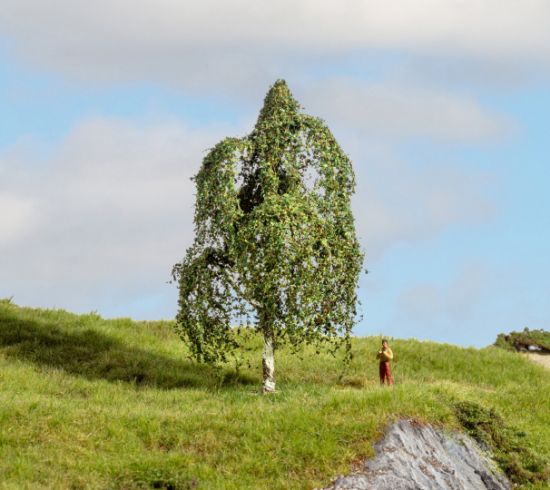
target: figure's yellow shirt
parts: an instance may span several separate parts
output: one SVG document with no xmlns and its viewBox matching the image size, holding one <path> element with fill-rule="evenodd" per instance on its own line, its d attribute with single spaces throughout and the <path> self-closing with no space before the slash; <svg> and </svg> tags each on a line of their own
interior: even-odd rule
<svg viewBox="0 0 550 490">
<path fill-rule="evenodd" d="M 377 357 L 381 362 L 385 362 L 389 361 L 393 359 L 393 354 L 392 350 L 388 347 L 386 350 L 382 350 L 378 352 Z"/>
</svg>

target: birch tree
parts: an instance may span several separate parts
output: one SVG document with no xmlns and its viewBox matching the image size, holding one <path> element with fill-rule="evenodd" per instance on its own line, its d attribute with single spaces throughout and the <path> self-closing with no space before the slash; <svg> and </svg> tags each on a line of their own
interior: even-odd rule
<svg viewBox="0 0 550 490">
<path fill-rule="evenodd" d="M 279 80 L 269 90 L 253 131 L 243 138 L 226 138 L 208 152 L 196 177 L 195 238 L 182 261 L 174 266 L 173 273 L 179 284 L 179 308 L 176 319 L 176 330 L 189 347 L 192 355 L 198 361 L 210 363 L 227 362 L 241 346 L 242 340 L 230 323 L 240 315 L 247 315 L 263 338 L 263 392 L 275 392 L 275 351 L 284 343 L 289 344 L 295 352 L 305 344 L 327 347 L 333 352 L 344 344 L 349 350 L 350 334 L 356 318 L 356 290 L 363 259 L 357 238 L 350 203 L 356 183 L 350 160 L 322 120 L 303 113 L 284 81 Z"/>
</svg>

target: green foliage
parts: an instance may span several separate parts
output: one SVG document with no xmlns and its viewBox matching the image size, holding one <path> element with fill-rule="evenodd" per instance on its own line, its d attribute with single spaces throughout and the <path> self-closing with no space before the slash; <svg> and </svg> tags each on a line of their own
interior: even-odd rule
<svg viewBox="0 0 550 490">
<path fill-rule="evenodd" d="M 412 340 L 393 339 L 395 388 L 379 387 L 376 356 L 380 338 L 352 338 L 353 358 L 343 380 L 339 382 L 342 351 L 335 358 L 324 350 L 316 356 L 314 346 L 306 346 L 299 359 L 284 345 L 278 353 L 281 392 L 267 398 L 250 387 L 261 380 L 258 349 L 262 335 L 244 331 L 238 342 L 251 347 L 252 367 L 242 366 L 239 375 L 233 369 L 221 369 L 222 381 L 211 367 L 181 360 L 190 353 L 174 332 L 173 322 L 135 322 L 129 319 L 106 320 L 96 314 L 76 315 L 60 310 L 30 309 L 0 302 L 0 489 L 97 489 L 194 488 L 201 490 L 325 488 L 336 475 L 349 473 L 358 461 L 373 454 L 373 444 L 383 435 L 385 427 L 397 418 L 411 418 L 452 428 L 462 428 L 452 407 L 459 400 L 469 400 L 498 411 L 505 423 L 527 434 L 519 440 L 542 460 L 550 461 L 550 378 L 548 371 L 523 357 L 497 348 L 476 349 Z M 548 490 L 547 481 L 520 485 L 525 490 Z"/>
<path fill-rule="evenodd" d="M 531 346 L 546 353 L 550 353 L 550 332 L 541 329 L 537 330 L 531 330 L 527 328 L 520 332 L 511 332 L 508 334 L 498 334 L 495 345 L 501 348 L 512 351 L 528 351 Z"/>
<path fill-rule="evenodd" d="M 492 408 L 485 408 L 474 402 L 464 401 L 456 404 L 455 409 L 458 419 L 467 432 L 484 447 L 490 450 L 494 458 L 509 478 L 516 484 L 541 483 L 547 482 L 550 476 L 550 463 L 544 460 L 528 447 L 524 441 L 526 433 L 513 428 L 507 425 L 499 414 Z"/>
<path fill-rule="evenodd" d="M 356 318 L 356 288 L 363 258 L 356 235 L 349 201 L 356 185 L 350 159 L 340 148 L 331 132 L 321 120 L 302 113 L 284 81 L 278 80 L 268 92 L 254 130 L 244 138 L 227 138 L 215 146 L 206 156 L 196 177 L 195 240 L 182 262 L 176 265 L 173 271 L 180 288 L 177 330 L 189 347 L 195 359 L 213 363 L 228 360 L 242 344 L 230 325 L 232 318 L 255 316 L 257 329 L 275 340 L 276 344 L 288 343 L 295 351 L 304 343 L 329 344 L 336 348 L 341 341 L 347 341 Z"/>
</svg>

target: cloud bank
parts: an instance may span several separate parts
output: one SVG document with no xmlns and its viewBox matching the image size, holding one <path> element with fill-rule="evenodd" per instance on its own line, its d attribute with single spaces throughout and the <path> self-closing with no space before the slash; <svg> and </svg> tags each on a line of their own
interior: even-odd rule
<svg viewBox="0 0 550 490">
<path fill-rule="evenodd" d="M 242 134 L 238 127 L 214 127 L 199 129 L 177 120 L 140 125 L 128 119 L 96 118 L 82 121 L 71 131 L 46 160 L 39 154 L 29 160 L 28 149 L 22 159 L 17 148 L 0 156 L 0 211 L 0 269 L 2 273 L 0 296 L 12 296 L 26 304 L 57 306 L 83 311 L 99 308 L 109 314 L 125 311 L 124 306 L 132 302 L 141 304 L 140 317 L 156 317 L 159 310 L 173 313 L 175 306 L 174 286 L 166 285 L 172 265 L 180 259 L 193 238 L 194 185 L 189 178 L 197 172 L 206 150 L 224 136 Z M 491 205 L 483 198 L 481 185 L 473 184 L 469 174 L 431 163 L 421 172 L 409 163 L 393 156 L 390 150 L 368 152 L 360 141 L 355 141 L 354 157 L 358 183 L 354 204 L 358 228 L 370 265 L 398 242 L 431 238 L 447 226 L 457 223 L 478 224 L 491 215 Z"/>
<path fill-rule="evenodd" d="M 424 138 L 432 141 L 475 144 L 499 141 L 517 131 L 516 124 L 507 116 L 483 107 L 473 98 L 436 89 L 428 90 L 421 86 L 372 83 L 361 83 L 356 80 L 335 78 L 302 89 L 299 99 L 308 107 L 315 107 L 316 115 L 325 116 L 341 128 L 354 133 L 360 133 L 363 138 L 379 141 L 383 139 L 394 144 L 401 142 L 405 139 Z"/>
<path fill-rule="evenodd" d="M 120 82 L 142 80 L 164 83 L 179 87 L 219 87 L 227 84 L 253 86 L 288 72 L 301 73 L 303 65 L 313 59 L 369 51 L 396 51 L 424 56 L 471 58 L 488 61 L 530 62 L 548 67 L 550 60 L 550 4 L 545 0 L 403 0 L 399 2 L 380 0 L 351 0 L 341 3 L 313 0 L 280 0 L 276 2 L 206 0 L 199 2 L 164 0 L 137 3 L 126 0 L 100 0 L 86 3 L 63 0 L 44 2 L 37 0 L 4 0 L 0 12 L 0 29 L 16 54 L 43 68 L 56 70 L 85 81 Z"/>
<path fill-rule="evenodd" d="M 4 0 L 0 12 L 0 38 L 3 48 L 19 64 L 91 87 L 135 86 L 141 84 L 170 96 L 174 88 L 188 96 L 198 91 L 210 97 L 225 91 L 225 100 L 239 105 L 238 117 L 253 122 L 265 90 L 276 78 L 285 77 L 307 112 L 324 118 L 354 162 L 358 184 L 354 204 L 358 229 L 367 253 L 367 267 L 399 243 L 430 239 L 454 225 L 477 226 L 490 220 L 496 210 L 485 194 L 492 177 L 453 160 L 453 148 L 500 142 L 519 131 L 514 120 L 481 102 L 480 92 L 466 85 L 484 83 L 491 87 L 505 78 L 518 79 L 518 65 L 525 74 L 550 69 L 550 3 L 544 0 L 401 0 L 351 0 L 341 3 L 308 0 L 261 2 L 251 0 L 194 2 L 167 0 L 144 2 L 116 0 L 76 3 L 72 1 Z M 131 310 L 137 316 L 152 317 L 175 309 L 174 288 L 166 285 L 172 263 L 180 259 L 192 238 L 193 186 L 189 179 L 198 169 L 206 148 L 213 146 L 222 136 L 243 134 L 243 127 L 198 128 L 197 123 L 184 118 L 143 124 L 135 120 L 81 115 L 82 119 L 46 157 L 33 152 L 27 141 L 0 153 L 0 296 L 15 294 L 16 301 L 36 305 L 61 306 L 81 311 L 99 308 L 109 314 Z M 403 311 L 432 293 L 420 290 L 397 302 Z M 437 155 L 405 153 L 410 142 L 439 148 Z M 371 61 L 375 66 L 374 74 L 367 69 Z"/>
<path fill-rule="evenodd" d="M 71 131 L 45 163 L 38 154 L 34 160 L 21 160 L 15 152 L 0 155 L 0 167 L 3 177 L 0 187 L 0 268 L 3 274 L 0 295 L 13 295 L 27 304 L 69 306 L 75 309 L 89 311 L 99 303 L 112 307 L 139 295 L 144 297 L 167 287 L 171 266 L 183 256 L 192 236 L 193 186 L 190 178 L 198 169 L 205 150 L 215 143 L 219 130 L 196 130 L 176 122 L 168 122 L 145 126 L 127 120 L 99 118 L 83 121 Z"/>
</svg>

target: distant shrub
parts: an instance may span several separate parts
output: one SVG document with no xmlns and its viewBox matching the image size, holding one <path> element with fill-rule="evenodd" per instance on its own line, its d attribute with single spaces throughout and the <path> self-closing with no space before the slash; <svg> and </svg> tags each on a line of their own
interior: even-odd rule
<svg viewBox="0 0 550 490">
<path fill-rule="evenodd" d="M 511 332 L 508 334 L 499 334 L 494 345 L 512 351 L 528 351 L 532 350 L 537 351 L 541 351 L 546 353 L 550 353 L 550 332 L 541 329 L 537 330 L 530 330 L 526 327 L 522 332 Z"/>
<path fill-rule="evenodd" d="M 455 411 L 457 418 L 468 434 L 484 447 L 492 452 L 495 459 L 507 476 L 516 484 L 533 484 L 547 482 L 550 478 L 550 465 L 528 447 L 524 440 L 526 434 L 507 425 L 499 414 L 493 409 L 487 409 L 476 403 L 464 401 L 455 404 Z"/>
</svg>

